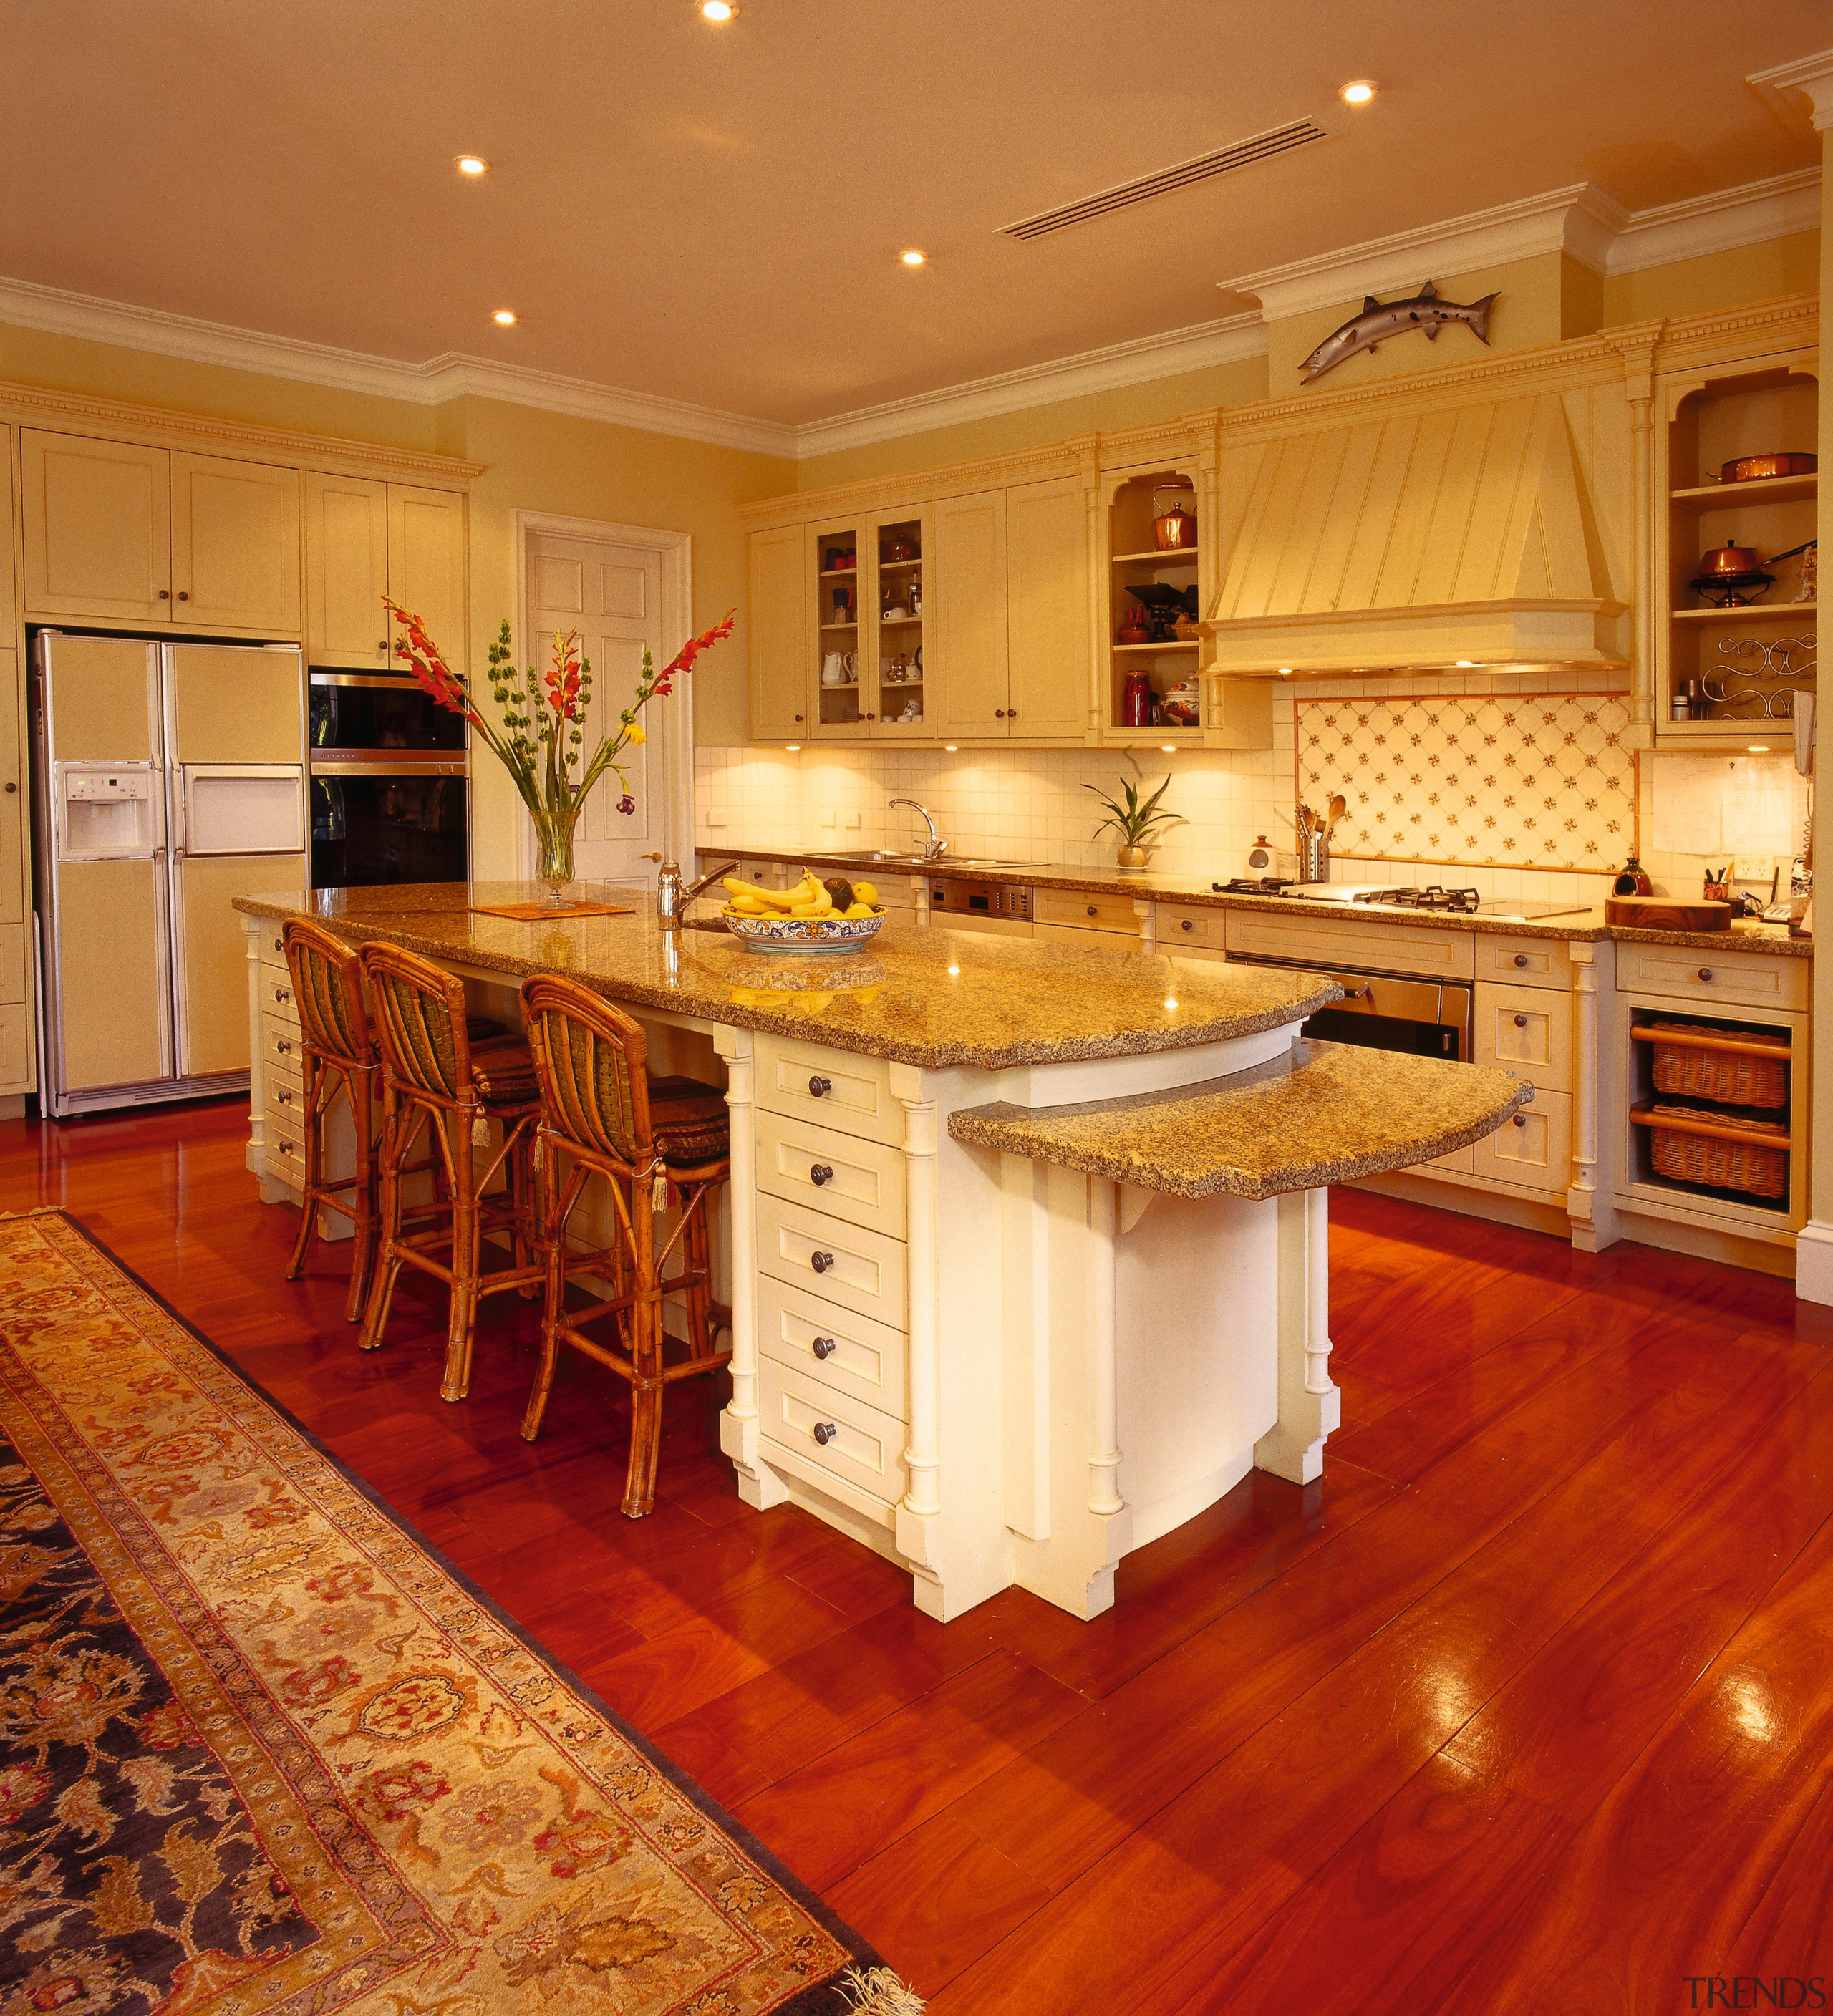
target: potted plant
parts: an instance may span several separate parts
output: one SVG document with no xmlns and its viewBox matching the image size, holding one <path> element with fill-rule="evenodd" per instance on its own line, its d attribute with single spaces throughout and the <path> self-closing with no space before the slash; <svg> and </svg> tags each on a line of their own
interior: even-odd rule
<svg viewBox="0 0 1833 2016">
<path fill-rule="evenodd" d="M 1148 851 L 1156 845 L 1169 825 L 1187 823 L 1181 815 L 1160 808 L 1160 802 L 1171 781 L 1169 773 L 1148 798 L 1140 798 L 1144 779 L 1136 761 L 1129 755 L 1126 759 L 1139 783 L 1122 783 L 1124 803 L 1106 794 L 1094 784 L 1085 784 L 1109 814 L 1094 830 L 1097 835 L 1111 827 L 1122 841 L 1118 853 L 1118 866 L 1121 873 L 1143 873 L 1148 864 Z"/>
</svg>

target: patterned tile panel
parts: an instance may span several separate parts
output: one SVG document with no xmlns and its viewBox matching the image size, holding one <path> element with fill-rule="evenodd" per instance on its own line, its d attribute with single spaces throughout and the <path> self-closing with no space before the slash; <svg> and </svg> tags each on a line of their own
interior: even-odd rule
<svg viewBox="0 0 1833 2016">
<path fill-rule="evenodd" d="M 1634 753 L 1624 744 L 1631 717 L 1627 694 L 1495 693 L 1467 697 L 1295 700 L 1295 763 L 1298 797 L 1321 812 L 1334 792 L 1343 793 L 1348 806 L 1331 841 L 1334 858 L 1396 859 L 1477 866 L 1597 872 L 1621 858 L 1633 838 L 1635 813 Z"/>
</svg>

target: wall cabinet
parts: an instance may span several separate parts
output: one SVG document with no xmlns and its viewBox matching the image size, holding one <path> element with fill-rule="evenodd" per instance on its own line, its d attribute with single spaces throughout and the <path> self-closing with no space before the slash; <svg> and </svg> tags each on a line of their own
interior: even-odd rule
<svg viewBox="0 0 1833 2016">
<path fill-rule="evenodd" d="M 306 657 L 312 666 L 375 671 L 401 668 L 393 655 L 394 643 L 404 633 L 384 605 L 385 596 L 422 619 L 428 633 L 455 663 L 464 662 L 467 630 L 466 498 L 460 493 L 308 471 L 305 479 Z"/>
<path fill-rule="evenodd" d="M 21 431 L 26 605 L 28 617 L 279 635 L 298 632 L 301 610 L 299 472 L 294 469 L 27 429 Z"/>
<path fill-rule="evenodd" d="M 806 634 L 805 529 L 799 525 L 752 534 L 751 542 L 749 628 L 751 733 L 756 738 L 798 740 L 808 729 L 810 667 Z"/>
<path fill-rule="evenodd" d="M 945 499 L 935 507 L 934 589 L 937 603 L 934 627 L 939 694 L 938 723 L 945 739 L 990 739 L 1009 733 L 1005 713 L 1009 682 L 1007 588 L 1007 499 L 1003 490 Z"/>
</svg>

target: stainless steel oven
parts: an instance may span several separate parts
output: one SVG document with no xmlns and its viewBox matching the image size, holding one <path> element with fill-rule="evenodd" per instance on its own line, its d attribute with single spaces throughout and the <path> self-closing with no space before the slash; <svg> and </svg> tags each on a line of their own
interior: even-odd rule
<svg viewBox="0 0 1833 2016">
<path fill-rule="evenodd" d="M 1305 961 L 1241 957 L 1230 952 L 1230 962 L 1326 974 L 1343 988 L 1345 999 L 1309 1017 L 1302 1026 L 1305 1035 L 1348 1044 L 1458 1061 L 1470 1061 L 1473 1021 L 1473 992 L 1471 982 L 1363 972 Z"/>
<path fill-rule="evenodd" d="M 310 847 L 312 886 L 318 888 L 408 883 L 463 881 L 468 879 L 468 775 L 464 757 L 402 758 L 394 752 L 382 752 L 380 758 L 322 759 L 315 750 L 310 772 Z"/>
</svg>

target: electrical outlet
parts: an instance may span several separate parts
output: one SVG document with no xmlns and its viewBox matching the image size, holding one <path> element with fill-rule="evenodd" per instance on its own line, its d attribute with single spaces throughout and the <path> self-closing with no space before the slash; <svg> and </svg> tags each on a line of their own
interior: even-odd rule
<svg viewBox="0 0 1833 2016">
<path fill-rule="evenodd" d="M 861 824 L 861 815 L 858 811 L 851 811 L 845 815 L 844 824 L 847 828 L 852 830 L 858 830 Z"/>
<path fill-rule="evenodd" d="M 821 816 L 821 825 L 823 830 L 833 830 L 836 823 L 836 815 L 834 810 L 830 808 L 823 811 Z"/>
<path fill-rule="evenodd" d="M 724 811 L 708 808 L 704 814 L 705 824 L 709 830 L 723 829 L 727 824 L 727 816 Z"/>
</svg>

